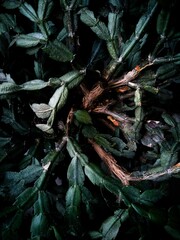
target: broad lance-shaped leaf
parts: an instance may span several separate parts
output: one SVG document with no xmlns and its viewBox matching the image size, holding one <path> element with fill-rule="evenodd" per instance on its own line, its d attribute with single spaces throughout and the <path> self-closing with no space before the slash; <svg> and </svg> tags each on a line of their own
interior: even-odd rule
<svg viewBox="0 0 180 240">
<path fill-rule="evenodd" d="M 13 93 L 16 92 L 24 90 L 30 91 L 42 89 L 48 86 L 48 82 L 44 82 L 43 80 L 35 79 L 36 80 L 32 80 L 24 83 L 20 85 L 18 85 L 12 82 L 4 82 L 1 84 L 0 85 L 0 95 Z"/>
<path fill-rule="evenodd" d="M 84 70 L 79 70 L 81 71 L 75 70 L 70 72 L 69 72 L 59 78 L 61 82 L 62 81 L 68 88 L 69 89 L 70 89 L 78 85 L 83 79 L 86 71 Z"/>
<path fill-rule="evenodd" d="M 22 87 L 18 85 L 14 84 L 16 83 L 6 82 L 2 82 L 4 83 L 0 84 L 0 95 L 12 93 L 17 92 L 23 89 L 22 88 Z"/>
<path fill-rule="evenodd" d="M 132 50 L 139 41 L 143 34 L 145 29 L 150 21 L 155 11 L 156 10 L 158 5 L 157 2 L 152 1 L 153 4 L 146 14 L 141 17 L 138 22 L 136 26 L 135 32 L 127 42 L 128 43 L 125 48 L 124 46 L 122 52 L 119 58 L 119 62 L 121 62 L 126 59 L 131 52 Z"/>
<path fill-rule="evenodd" d="M 38 118 L 40 118 L 44 119 L 49 117 L 53 109 L 52 107 L 51 107 L 47 104 L 42 103 L 40 104 L 35 103 L 31 105 L 32 110 L 33 110 Z"/>
<path fill-rule="evenodd" d="M 123 210 L 122 209 L 115 211 L 115 212 L 113 216 L 111 216 L 104 221 L 100 229 L 100 231 L 102 234 L 102 239 L 105 240 L 111 240 L 115 239 L 120 229 L 122 223 L 128 218 L 129 214 L 127 210 Z"/>
<path fill-rule="evenodd" d="M 157 19 L 157 24 L 156 26 L 157 32 L 160 36 L 162 38 L 167 37 L 167 31 L 169 24 L 170 17 L 171 15 L 171 11 L 170 13 L 169 9 L 167 9 L 163 8 L 160 12 Z"/>
<path fill-rule="evenodd" d="M 33 47 L 39 44 L 39 43 L 41 44 L 45 44 L 47 40 L 48 39 L 44 38 L 43 34 L 42 34 L 38 32 L 34 32 L 32 33 L 26 34 L 22 34 L 18 35 L 17 39 L 16 40 L 16 44 L 18 47 L 22 47 L 27 48 Z"/>
<path fill-rule="evenodd" d="M 91 30 L 100 38 L 104 40 L 109 40 L 111 39 L 108 29 L 104 23 L 98 20 L 94 17 L 94 13 L 92 11 L 85 9 L 84 8 L 81 12 L 81 13 L 80 17 L 82 22 L 83 22 L 87 25 L 90 26 Z"/>
<path fill-rule="evenodd" d="M 2 23 L 1 28 L 2 26 L 3 25 L 11 29 L 15 28 L 16 24 L 16 20 L 15 16 L 7 13 L 1 13 L 0 16 L 0 22 Z M 2 31 L 0 30 L 0 32 L 4 32 Z"/>
<path fill-rule="evenodd" d="M 20 6 L 21 4 L 22 3 L 17 0 L 10 1 L 8 0 L 6 1 L 5 1 L 1 4 L 4 8 L 9 9 L 14 9 Z"/>
<path fill-rule="evenodd" d="M 68 95 L 68 88 L 64 85 L 60 86 L 62 87 L 57 88 L 55 92 L 51 98 L 50 99 L 48 105 L 53 108 L 56 108 L 56 111 L 60 110 L 64 105 L 66 102 Z"/>
<path fill-rule="evenodd" d="M 37 14 L 39 19 L 42 20 L 46 20 L 48 18 L 53 6 L 53 1 L 45 0 L 39 0 L 38 3 L 38 7 Z"/>
<path fill-rule="evenodd" d="M 43 49 L 49 56 L 51 58 L 54 60 L 62 62 L 72 61 L 74 57 L 72 52 L 70 52 L 70 51 L 63 43 L 56 39 L 56 40 L 52 41 L 54 42 L 49 42 L 46 47 L 43 48 Z"/>
<path fill-rule="evenodd" d="M 108 191 L 116 195 L 116 196 L 120 194 L 121 190 L 121 184 L 118 180 L 114 179 L 111 178 L 106 175 L 102 172 L 102 170 L 92 163 L 90 163 L 85 165 L 85 174 L 93 184 L 98 186 L 106 188 Z"/>
<path fill-rule="evenodd" d="M 85 124 L 92 124 L 92 120 L 90 115 L 89 114 L 86 110 L 77 110 L 74 114 L 76 118 L 78 121 L 79 122 Z"/>
<path fill-rule="evenodd" d="M 83 170 L 81 163 L 81 162 L 76 155 L 72 158 L 72 160 L 68 168 L 67 175 L 67 179 L 68 177 L 69 183 L 70 185 L 74 185 L 75 184 L 80 186 L 83 185 L 85 178 Z"/>
<path fill-rule="evenodd" d="M 73 233 L 76 233 L 80 227 L 80 209 L 81 197 L 81 193 L 80 189 L 78 185 L 73 185 L 72 187 L 71 185 L 66 194 L 66 217 L 69 224 L 70 231 Z"/>
<path fill-rule="evenodd" d="M 39 236 L 40 236 L 44 235 L 44 231 L 46 228 L 46 231 L 50 228 L 49 223 L 47 216 L 47 214 L 50 210 L 49 209 L 49 199 L 47 195 L 44 191 L 38 191 L 38 198 L 36 202 L 34 204 L 34 216 L 31 223 L 31 233 L 32 237 Z"/>
<path fill-rule="evenodd" d="M 41 175 L 43 168 L 39 165 L 32 164 L 32 165 L 27 166 L 27 167 L 19 172 L 6 171 L 8 172 L 5 173 L 5 181 L 13 182 L 17 184 L 18 181 L 24 180 L 25 185 L 26 184 L 29 184 L 33 182 Z"/>
<path fill-rule="evenodd" d="M 20 85 L 22 88 L 22 90 L 33 91 L 35 90 L 39 90 L 44 88 L 48 86 L 48 82 L 42 81 L 44 80 L 36 79 L 34 80 L 32 80 L 24 83 Z"/>
<path fill-rule="evenodd" d="M 34 22 L 38 22 L 39 20 L 37 15 L 33 7 L 29 4 L 25 2 L 26 3 L 21 4 L 20 8 L 19 9 L 21 13 L 22 14 L 28 18 L 30 18 L 28 19 Z"/>
<path fill-rule="evenodd" d="M 40 237 L 44 235 L 44 232 L 49 230 L 49 222 L 47 218 L 46 214 L 42 213 L 37 214 L 39 215 L 35 215 L 32 219 L 30 230 L 32 239 L 33 238 L 36 237 Z"/>
<path fill-rule="evenodd" d="M 38 189 L 35 187 L 30 187 L 28 188 L 23 192 L 19 195 L 14 203 L 15 206 L 21 209 L 26 208 L 26 209 L 32 205 L 37 198 L 38 194 Z"/>
<path fill-rule="evenodd" d="M 75 140 L 73 139 L 68 138 L 66 148 L 67 146 L 67 150 L 69 154 L 71 157 L 72 158 L 73 158 L 77 156 L 78 160 L 81 161 L 81 165 L 83 166 L 88 163 L 88 159 L 86 155 L 82 153 L 81 149 Z"/>
</svg>

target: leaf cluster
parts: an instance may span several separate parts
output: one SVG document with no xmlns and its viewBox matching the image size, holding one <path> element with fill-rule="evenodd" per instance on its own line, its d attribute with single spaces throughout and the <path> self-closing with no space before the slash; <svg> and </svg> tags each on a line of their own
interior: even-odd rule
<svg viewBox="0 0 180 240">
<path fill-rule="evenodd" d="M 3 0 L 0 4 L 0 156 L 0 229 L 2 240 L 49 239 L 53 240 L 88 239 L 112 240 L 117 239 L 157 239 L 157 231 L 160 239 L 180 239 L 179 223 L 180 211 L 180 197 L 178 193 L 180 168 L 179 158 L 180 148 L 180 122 L 179 99 L 180 31 L 178 23 L 177 1 L 129 1 L 107 0 L 103 1 L 83 0 L 47 0 L 27 1 Z"/>
</svg>

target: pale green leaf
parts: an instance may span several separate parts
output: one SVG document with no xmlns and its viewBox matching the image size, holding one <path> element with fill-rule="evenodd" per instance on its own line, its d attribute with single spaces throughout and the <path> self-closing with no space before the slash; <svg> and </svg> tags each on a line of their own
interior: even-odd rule
<svg viewBox="0 0 180 240">
<path fill-rule="evenodd" d="M 0 95 L 4 94 L 8 94 L 20 91 L 21 89 L 22 91 L 22 87 L 18 85 L 14 84 L 16 83 L 8 82 L 4 82 L 0 84 Z"/>
<path fill-rule="evenodd" d="M 37 15 L 33 7 L 29 4 L 25 2 L 26 3 L 21 4 L 20 8 L 19 9 L 21 13 L 22 14 L 28 18 L 30 20 L 34 22 L 38 22 L 39 20 Z"/>
<path fill-rule="evenodd" d="M 44 88 L 48 86 L 48 82 L 44 82 L 43 80 L 35 79 L 36 80 L 32 80 L 24 83 L 20 85 L 24 91 L 25 90 L 30 91 L 43 89 Z"/>
<path fill-rule="evenodd" d="M 111 11 L 108 15 L 108 29 L 112 40 L 113 39 L 116 37 L 118 37 L 118 36 L 120 32 L 120 15 L 115 13 L 111 13 Z"/>
<path fill-rule="evenodd" d="M 54 131 L 50 125 L 46 124 L 36 124 L 36 127 L 43 131 L 44 132 L 48 134 L 53 134 L 54 132 Z"/>
<path fill-rule="evenodd" d="M 46 40 L 42 34 L 38 32 L 34 32 L 34 33 L 25 34 L 21 34 L 17 37 L 16 41 L 16 45 L 20 47 L 28 48 L 36 46 L 40 43 L 45 44 L 46 42 Z"/>
<path fill-rule="evenodd" d="M 53 108 L 51 107 L 47 104 L 42 103 L 40 104 L 35 103 L 31 105 L 32 110 L 33 110 L 38 118 L 40 118 L 44 119 L 49 117 L 51 113 Z"/>
</svg>

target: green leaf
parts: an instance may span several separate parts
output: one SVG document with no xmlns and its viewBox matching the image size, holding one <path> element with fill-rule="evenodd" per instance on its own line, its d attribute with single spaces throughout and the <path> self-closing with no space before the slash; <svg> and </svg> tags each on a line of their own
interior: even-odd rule
<svg viewBox="0 0 180 240">
<path fill-rule="evenodd" d="M 2 4 L 3 7 L 7 9 L 14 9 L 20 6 L 21 2 L 17 0 L 5 0 Z"/>
<path fill-rule="evenodd" d="M 69 89 L 70 89 L 76 86 L 83 80 L 85 73 L 86 72 L 82 70 L 80 71 L 75 70 L 70 72 L 69 72 L 64 75 L 60 77 L 60 80 L 66 84 L 68 88 Z"/>
<path fill-rule="evenodd" d="M 30 91 L 39 90 L 44 88 L 48 86 L 48 82 L 42 81 L 44 80 L 34 79 L 36 80 L 32 80 L 24 83 L 19 86 L 21 86 L 23 90 Z"/>
<path fill-rule="evenodd" d="M 54 60 L 62 62 L 72 61 L 74 57 L 72 52 L 70 52 L 70 50 L 61 42 L 57 40 L 52 41 L 54 42 L 49 42 L 46 47 L 43 48 L 43 49 L 49 56 L 51 58 Z"/>
<path fill-rule="evenodd" d="M 56 239 L 57 240 L 62 240 L 62 239 L 56 227 L 54 226 L 52 226 L 52 229 L 54 233 L 54 235 Z"/>
<path fill-rule="evenodd" d="M 162 198 L 164 195 L 165 194 L 161 193 L 160 189 L 151 189 L 144 191 L 140 196 L 139 202 L 142 204 L 149 206 L 152 206 L 161 199 L 162 199 Z"/>
<path fill-rule="evenodd" d="M 141 191 L 138 189 L 132 186 L 126 186 L 128 187 L 123 187 L 122 189 L 122 193 L 126 199 L 132 203 L 139 203 Z"/>
<path fill-rule="evenodd" d="M 1 12 L 0 17 L 0 22 L 10 29 L 12 29 L 16 27 L 16 20 L 15 16 L 7 13 L 2 14 Z"/>
<path fill-rule="evenodd" d="M 118 36 L 120 32 L 120 14 L 112 13 L 110 12 L 108 15 L 108 29 L 112 40 L 113 39 L 116 37 L 118 37 Z"/>
<path fill-rule="evenodd" d="M 169 25 L 170 15 L 171 17 L 171 12 L 167 9 L 163 8 L 160 12 L 157 19 L 157 26 L 156 24 L 157 33 L 162 37 L 160 38 L 164 37 L 167 37 L 167 29 Z"/>
<path fill-rule="evenodd" d="M 92 30 L 99 38 L 107 41 L 110 40 L 110 35 L 107 27 L 106 27 L 105 23 L 101 22 L 102 21 L 98 21 L 98 23 L 94 26 L 91 27 Z"/>
<path fill-rule="evenodd" d="M 100 232 L 102 232 L 102 239 L 105 240 L 111 240 L 115 239 L 119 231 L 121 224 L 122 223 L 127 219 L 128 215 L 128 214 L 127 210 L 123 210 L 122 209 L 115 211 L 115 212 L 114 216 L 110 216 L 109 218 L 104 221 L 100 229 Z"/>
<path fill-rule="evenodd" d="M 49 0 L 39 0 L 38 3 L 38 7 L 37 14 L 40 20 L 46 20 L 49 16 L 51 12 L 53 5 L 53 1 Z"/>
<path fill-rule="evenodd" d="M 39 43 L 44 44 L 46 43 L 46 40 L 42 34 L 38 32 L 34 32 L 32 33 L 26 34 L 22 34 L 18 35 L 17 39 L 16 40 L 16 45 L 19 47 L 29 48 L 32 47 L 37 46 Z"/>
<path fill-rule="evenodd" d="M 38 189 L 34 187 L 30 187 L 28 188 L 23 192 L 19 195 L 14 203 L 14 205 L 15 205 L 19 208 L 24 208 L 24 207 L 28 208 L 29 207 L 34 203 L 37 198 L 38 194 Z"/>
<path fill-rule="evenodd" d="M 32 110 L 33 110 L 38 118 L 40 118 L 44 119 L 49 117 L 51 113 L 53 108 L 51 107 L 47 104 L 42 103 L 40 104 L 35 103 L 31 105 Z"/>
<path fill-rule="evenodd" d="M 31 5 L 25 2 L 26 3 L 21 4 L 20 8 L 19 9 L 21 13 L 22 14 L 27 17 L 27 18 L 33 22 L 38 22 L 39 20 L 37 15 L 35 11 Z"/>
<path fill-rule="evenodd" d="M 84 173 L 82 168 L 81 163 L 76 155 L 75 155 L 72 160 L 68 168 L 67 175 L 67 177 L 69 181 L 70 185 L 79 185 L 79 186 L 83 185 L 85 178 Z"/>
<path fill-rule="evenodd" d="M 39 236 L 44 236 L 45 232 L 47 232 L 49 228 L 49 223 L 46 215 L 42 213 L 38 213 L 40 214 L 34 216 L 32 219 L 30 230 L 31 234 L 32 237 Z"/>
<path fill-rule="evenodd" d="M 50 125 L 46 124 L 36 124 L 36 127 L 43 131 L 44 132 L 51 135 L 52 133 L 53 135 L 54 131 Z"/>
<path fill-rule="evenodd" d="M 109 40 L 111 41 L 107 41 L 107 48 L 111 57 L 116 60 L 118 59 L 119 55 L 119 49 L 118 42 L 115 40 Z"/>
<path fill-rule="evenodd" d="M 97 129 L 93 126 L 91 125 L 84 125 L 82 129 L 82 134 L 87 138 L 95 138 L 95 137 L 98 133 Z"/>
<path fill-rule="evenodd" d="M 80 228 L 80 212 L 81 194 L 80 189 L 78 185 L 72 185 L 68 190 L 66 194 L 66 217 L 69 224 L 69 231 L 72 233 L 70 234 L 76 235 L 78 231 Z"/>
<path fill-rule="evenodd" d="M 81 13 L 80 17 L 81 21 L 85 23 L 87 25 L 91 27 L 92 27 L 97 24 L 97 21 L 95 17 L 93 12 L 87 9 L 83 9 L 82 11 L 81 9 Z"/>
<path fill-rule="evenodd" d="M 82 123 L 83 124 L 92 124 L 92 120 L 90 115 L 89 114 L 86 110 L 77 110 L 74 114 L 78 122 Z"/>
<path fill-rule="evenodd" d="M 163 113 L 162 116 L 162 117 L 167 124 L 173 127 L 176 127 L 176 122 L 174 118 L 168 114 L 167 113 Z"/>
<path fill-rule="evenodd" d="M 178 152 L 169 151 L 169 150 L 162 149 L 162 152 L 160 157 L 161 165 L 163 168 L 164 169 L 169 169 L 167 168 L 171 167 L 178 162 Z"/>
<path fill-rule="evenodd" d="M 22 87 L 18 85 L 14 84 L 16 83 L 8 82 L 4 82 L 0 84 L 0 95 L 5 94 L 13 93 L 18 91 L 22 90 Z"/>
<path fill-rule="evenodd" d="M 56 108 L 56 111 L 60 110 L 65 104 L 68 96 L 68 88 L 64 85 L 63 85 L 57 89 L 56 90 L 52 97 L 50 99 L 48 105 L 53 108 Z"/>
<path fill-rule="evenodd" d="M 108 29 L 104 23 L 98 20 L 96 20 L 95 16 L 94 18 L 94 13 L 92 11 L 85 9 L 84 8 L 81 12 L 80 18 L 82 22 L 83 22 L 87 25 L 90 26 L 91 30 L 101 39 L 106 40 L 110 40 L 110 35 Z"/>
</svg>

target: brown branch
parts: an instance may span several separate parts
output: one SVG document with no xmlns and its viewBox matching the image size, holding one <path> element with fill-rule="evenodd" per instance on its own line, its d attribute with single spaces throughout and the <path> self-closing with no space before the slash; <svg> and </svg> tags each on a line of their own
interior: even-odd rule
<svg viewBox="0 0 180 240">
<path fill-rule="evenodd" d="M 118 165 L 116 161 L 112 155 L 108 153 L 95 142 L 91 139 L 89 139 L 89 141 L 96 152 L 99 156 L 105 163 L 113 174 L 125 185 L 129 185 L 129 180 L 130 174 L 128 172 Z"/>
<path fill-rule="evenodd" d="M 83 99 L 83 106 L 85 109 L 89 108 L 98 97 L 104 92 L 104 88 L 98 83 L 90 92 L 86 93 Z"/>
</svg>

